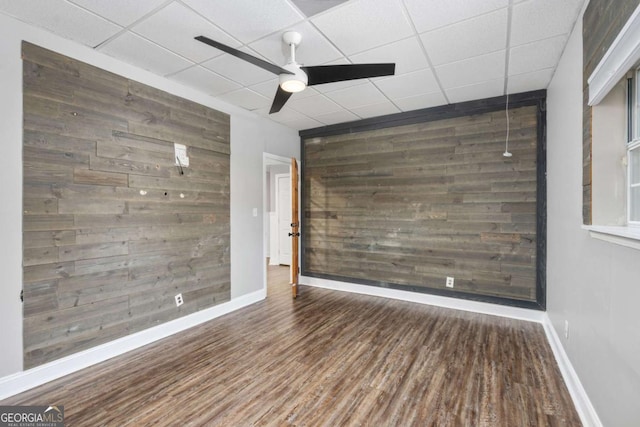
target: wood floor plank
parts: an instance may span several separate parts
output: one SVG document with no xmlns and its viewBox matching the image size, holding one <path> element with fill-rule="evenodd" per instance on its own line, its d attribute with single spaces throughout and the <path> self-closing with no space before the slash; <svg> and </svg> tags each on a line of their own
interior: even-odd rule
<svg viewBox="0 0 640 427">
<path fill-rule="evenodd" d="M 268 296 L 266 300 L 166 339 L 5 400 L 0 405 L 33 404 L 64 404 L 67 426 L 107 425 L 114 426 L 175 425 L 210 426 L 503 426 L 581 425 L 541 326 L 537 324 L 386 299 L 306 287 L 296 301 L 290 299 L 289 267 L 270 266 Z"/>
</svg>

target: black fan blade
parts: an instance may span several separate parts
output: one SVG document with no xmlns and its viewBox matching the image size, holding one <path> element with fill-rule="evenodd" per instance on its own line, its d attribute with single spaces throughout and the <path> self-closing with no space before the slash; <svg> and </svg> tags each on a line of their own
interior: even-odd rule
<svg viewBox="0 0 640 427">
<path fill-rule="evenodd" d="M 284 91 L 279 85 L 273 102 L 270 110 L 269 114 L 278 113 L 293 93 Z"/>
<path fill-rule="evenodd" d="M 201 42 L 216 48 L 239 58 L 259 67 L 264 69 L 277 75 L 282 74 L 295 74 L 276 65 L 270 63 L 261 59 L 218 42 L 210 39 L 204 36 L 198 36 L 194 38 Z"/>
<path fill-rule="evenodd" d="M 377 64 L 361 64 L 339 65 L 317 66 L 304 66 L 300 68 L 308 75 L 308 86 L 327 83 L 366 78 L 394 75 L 395 71 L 395 63 L 379 63 Z"/>
</svg>

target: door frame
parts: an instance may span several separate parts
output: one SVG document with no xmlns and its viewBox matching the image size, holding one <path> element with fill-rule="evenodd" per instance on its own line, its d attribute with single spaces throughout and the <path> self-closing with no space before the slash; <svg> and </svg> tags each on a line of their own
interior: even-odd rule
<svg viewBox="0 0 640 427">
<path fill-rule="evenodd" d="M 263 267 L 263 289 L 266 297 L 267 283 L 267 271 L 268 267 L 266 262 L 267 254 L 267 246 L 269 242 L 266 238 L 266 231 L 264 227 L 268 226 L 267 221 L 268 221 L 267 204 L 267 196 L 269 183 L 267 179 L 266 180 L 267 169 L 269 165 L 278 165 L 291 166 L 291 157 L 286 157 L 263 152 L 263 171 L 262 175 L 263 189 L 263 229 L 262 233 L 263 247 L 263 253 L 262 257 Z"/>
<path fill-rule="evenodd" d="M 280 185 L 279 178 L 287 177 L 286 178 L 289 185 L 290 197 L 289 195 L 287 206 L 291 209 L 291 191 L 293 190 L 290 185 L 291 183 L 291 172 L 283 173 L 275 174 L 274 178 L 275 184 L 276 216 L 278 236 L 278 263 L 281 265 L 289 265 L 291 268 L 291 259 L 287 260 L 288 264 L 283 262 L 282 258 L 280 255 L 280 250 L 283 244 L 282 237 L 280 233 L 280 216 L 282 208 L 280 201 Z M 290 224 L 293 220 L 293 212 L 291 211 L 291 219 L 289 222 Z M 290 238 L 286 240 L 291 244 L 291 240 Z M 271 253 L 270 256 L 274 256 Z M 288 257 L 291 258 L 291 255 Z M 290 249 L 290 253 L 292 252 Z"/>
</svg>

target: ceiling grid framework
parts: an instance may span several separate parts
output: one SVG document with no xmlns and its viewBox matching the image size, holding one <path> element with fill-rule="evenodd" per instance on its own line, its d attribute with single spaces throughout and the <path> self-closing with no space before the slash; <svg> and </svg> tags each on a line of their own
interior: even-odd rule
<svg viewBox="0 0 640 427">
<path fill-rule="evenodd" d="M 547 88 L 584 0 L 201 0 L 27 0 L 0 0 L 0 12 L 65 37 L 114 57 L 299 130 L 446 104 Z M 301 33 L 303 38 L 295 56 L 302 65 L 321 65 L 396 62 L 396 74 L 392 76 L 317 85 L 295 94 L 279 113 L 268 115 L 269 107 L 278 86 L 278 76 L 193 39 L 202 35 L 277 65 L 284 65 L 288 59 L 288 49 L 282 42 L 282 34 L 290 29 Z"/>
</svg>

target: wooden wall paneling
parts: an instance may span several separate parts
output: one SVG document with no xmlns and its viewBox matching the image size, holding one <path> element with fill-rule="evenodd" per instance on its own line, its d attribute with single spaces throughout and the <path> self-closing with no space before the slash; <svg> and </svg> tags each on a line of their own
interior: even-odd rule
<svg viewBox="0 0 640 427">
<path fill-rule="evenodd" d="M 24 79 L 23 204 L 24 366 L 29 368 L 214 305 L 230 300 L 229 213 L 229 119 L 227 115 L 24 42 L 23 47 Z M 175 165 L 173 143 L 187 144 L 190 164 L 181 175 Z M 177 309 L 173 298 L 182 292 L 185 304 Z"/>
<path fill-rule="evenodd" d="M 408 118 L 396 115 L 379 118 L 379 130 L 371 123 L 354 122 L 351 128 L 340 125 L 301 132 L 303 157 L 303 274 L 372 285 L 471 298 L 540 309 L 544 307 L 544 276 L 539 273 L 544 264 L 544 238 L 546 207 L 537 198 L 545 196 L 544 186 L 545 138 L 544 93 L 515 95 L 516 105 L 509 113 L 511 131 L 509 145 L 513 158 L 503 158 L 506 123 L 503 99 L 465 105 L 449 109 L 450 116 L 443 118 L 444 112 L 430 117 L 427 109 L 421 122 L 415 113 Z M 446 276 L 455 276 L 455 289 L 445 289 Z"/>
</svg>

